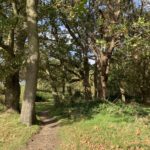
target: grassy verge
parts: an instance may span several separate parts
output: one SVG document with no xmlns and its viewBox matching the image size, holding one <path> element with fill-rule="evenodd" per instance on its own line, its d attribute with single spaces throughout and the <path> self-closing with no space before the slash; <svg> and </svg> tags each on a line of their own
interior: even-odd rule
<svg viewBox="0 0 150 150">
<path fill-rule="evenodd" d="M 37 125 L 31 126 L 33 127 L 28 127 L 24 125 L 21 124 L 19 118 L 20 117 L 19 114 L 5 112 L 5 106 L 0 103 L 0 150 L 18 150 L 25 145 L 25 144 L 32 136 L 35 133 L 39 130 L 39 126 Z M 43 111 L 48 109 L 52 105 L 48 102 L 43 102 L 45 103 L 37 103 L 36 108 L 37 112 Z M 51 98 L 49 93 L 39 92 L 36 94 L 40 97 L 42 97 L 42 100 L 48 100 L 48 98 Z M 23 100 L 24 86 L 21 86 L 21 93 L 20 97 L 21 101 Z M 4 98 L 4 95 L 0 95 L 0 98 L 1 102 Z"/>
<path fill-rule="evenodd" d="M 85 105 L 82 111 L 83 113 L 78 116 L 78 121 L 72 120 L 72 122 L 68 121 L 68 125 L 64 125 L 60 130 L 60 136 L 63 141 L 60 148 L 62 150 L 99 150 L 109 150 L 113 149 L 124 150 L 128 149 L 132 150 L 136 149 L 141 150 L 149 150 L 150 148 L 150 108 L 142 107 L 138 104 L 130 105 L 116 104 L 118 105 L 110 104 L 100 104 L 99 106 L 91 108 L 93 110 L 87 110 Z M 80 111 L 78 108 L 78 115 Z M 87 112 L 88 117 L 85 117 L 86 115 Z M 86 108 L 86 112 L 83 111 Z M 89 112 L 91 114 L 89 118 Z"/>
<path fill-rule="evenodd" d="M 37 125 L 31 126 L 33 127 L 29 127 L 22 125 L 19 121 L 19 115 L 17 114 L 2 113 L 1 115 L 0 113 L 0 150 L 15 150 L 19 149 L 23 146 L 25 145 L 25 144 L 33 134 L 37 132 L 39 128 Z"/>
<path fill-rule="evenodd" d="M 31 138 L 34 133 L 38 132 L 39 128 L 38 124 L 31 127 L 28 127 L 24 125 L 21 124 L 19 118 L 20 117 L 19 114 L 5 112 L 5 106 L 0 103 L 0 150 L 18 150 L 25 145 L 30 138 Z M 48 109 L 50 105 L 49 103 L 37 103 L 37 108 L 36 106 L 37 112 L 39 112 Z M 50 95 L 46 94 L 48 93 L 44 94 L 41 92 L 37 93 L 42 97 L 42 95 L 45 99 Z M 21 95 L 20 97 L 22 102 L 23 97 L 24 87 L 25 86 L 22 86 L 21 89 Z M 2 98 L 3 95 L 2 94 L 0 98 Z"/>
<path fill-rule="evenodd" d="M 4 112 L 5 109 L 3 105 L 0 104 L 0 150 L 18 150 L 25 145 L 25 144 L 34 133 L 36 133 L 39 129 L 38 125 L 35 125 L 31 127 L 27 127 L 27 126 L 21 124 L 19 120 L 19 114 L 14 113 L 10 113 Z"/>
</svg>

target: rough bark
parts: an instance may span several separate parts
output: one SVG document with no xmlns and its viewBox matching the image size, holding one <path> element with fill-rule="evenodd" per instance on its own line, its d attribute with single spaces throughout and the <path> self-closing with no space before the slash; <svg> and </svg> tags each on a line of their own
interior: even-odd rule
<svg viewBox="0 0 150 150">
<path fill-rule="evenodd" d="M 27 0 L 26 6 L 27 16 L 28 34 L 28 39 L 29 51 L 27 63 L 26 82 L 24 97 L 24 100 L 22 105 L 21 114 L 21 121 L 22 123 L 27 125 L 31 125 L 34 123 L 35 117 L 35 100 L 37 81 L 38 64 L 39 56 L 39 46 L 38 39 L 37 20 L 37 0 Z"/>
<path fill-rule="evenodd" d="M 5 88 L 5 104 L 7 108 L 8 109 L 9 109 L 16 112 L 20 112 L 19 100 L 20 98 L 20 91 L 19 76 L 19 71 L 18 71 L 14 73 L 9 75 L 6 77 L 5 86 L 6 90 Z"/>
<path fill-rule="evenodd" d="M 101 90 L 102 94 L 101 92 L 102 98 L 102 99 L 106 99 L 107 93 L 107 86 L 108 74 L 108 70 L 107 70 L 109 66 L 108 61 L 108 57 L 102 53 L 101 54 L 101 60 L 100 58 L 101 62 L 101 72 L 100 76 L 101 84 L 102 89 Z"/>
<path fill-rule="evenodd" d="M 99 74 L 98 75 L 98 81 L 99 87 L 98 94 L 98 98 L 105 100 L 107 97 L 107 84 L 109 72 L 110 62 L 113 50 L 114 50 L 115 44 L 115 40 L 112 36 L 111 42 L 110 40 L 110 45 L 108 47 L 106 52 L 103 52 L 99 50 L 96 50 L 97 54 L 98 62 L 97 60 L 98 66 L 97 64 Z"/>
</svg>

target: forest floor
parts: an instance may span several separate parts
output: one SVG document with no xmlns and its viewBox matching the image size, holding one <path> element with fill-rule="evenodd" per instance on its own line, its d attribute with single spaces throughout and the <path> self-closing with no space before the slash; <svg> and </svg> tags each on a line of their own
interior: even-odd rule
<svg viewBox="0 0 150 150">
<path fill-rule="evenodd" d="M 55 107 L 51 101 L 45 102 L 36 102 L 36 110 L 38 119 L 41 121 L 40 124 L 29 127 L 25 126 L 20 123 L 18 114 L 13 114 L 7 113 L 3 111 L 3 107 L 0 107 L 0 150 L 58 150 L 56 149 L 63 150 L 127 150 L 150 150 L 150 106 L 143 106 L 137 103 L 124 104 L 120 103 L 101 103 L 92 101 L 84 103 L 82 102 L 71 104 Z"/>
<path fill-rule="evenodd" d="M 39 132 L 40 133 L 35 134 L 30 140 L 27 144 L 25 148 L 23 149 L 26 150 L 56 150 L 59 144 L 58 130 L 59 128 L 59 121 L 54 117 L 50 117 L 49 112 L 50 111 L 43 111 L 39 113 L 38 113 L 41 123 L 41 128 Z"/>
<path fill-rule="evenodd" d="M 123 150 L 127 149 L 132 150 L 132 149 L 141 150 L 150 150 L 150 131 L 149 133 L 150 125 L 150 107 L 146 107 L 136 104 L 131 104 L 127 105 L 119 103 L 120 104 L 100 104 L 92 102 L 86 104 L 82 103 L 72 105 L 62 106 L 56 108 L 51 104 L 47 102 L 42 103 L 37 103 L 36 107 L 38 115 L 42 121 L 41 129 L 39 133 L 33 136 L 28 143 L 25 150 L 79 150 Z M 50 111 L 43 111 L 48 110 Z"/>
</svg>

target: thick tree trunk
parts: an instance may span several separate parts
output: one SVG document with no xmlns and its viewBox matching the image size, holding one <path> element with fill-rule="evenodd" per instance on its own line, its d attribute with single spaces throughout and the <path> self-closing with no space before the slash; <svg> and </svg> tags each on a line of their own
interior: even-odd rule
<svg viewBox="0 0 150 150">
<path fill-rule="evenodd" d="M 15 66 L 14 64 L 12 70 L 10 73 L 6 78 L 5 83 L 5 103 L 7 108 L 17 112 L 20 112 L 19 99 L 20 101 L 20 92 L 19 75 L 19 71 L 20 67 L 17 62 Z M 7 40 L 8 40 L 7 43 L 9 45 L 7 48 L 7 52 L 9 53 L 9 57 L 7 59 L 8 64 L 10 64 L 10 60 L 14 61 L 14 60 L 17 56 L 18 60 L 21 58 L 22 58 L 22 53 L 23 55 L 25 41 L 27 36 L 26 33 L 26 25 L 24 24 L 22 28 L 18 28 L 12 29 L 11 30 Z M 14 14 L 14 16 L 17 16 L 16 4 L 13 0 L 12 3 Z M 13 38 L 16 37 L 16 40 Z"/>
<path fill-rule="evenodd" d="M 114 47 L 115 47 L 115 40 L 112 36 L 111 42 L 110 40 L 110 44 L 106 52 L 101 52 L 103 51 L 98 52 L 97 56 L 98 62 L 97 60 L 98 66 L 98 71 L 100 72 L 98 76 L 98 81 L 99 87 L 98 94 L 99 92 L 98 96 L 99 98 L 105 100 L 107 97 L 107 85 L 109 70 L 110 65 L 110 61 Z"/>
<path fill-rule="evenodd" d="M 85 100 L 91 100 L 92 98 L 91 89 L 89 81 L 89 71 L 90 69 L 89 68 L 88 57 L 86 53 L 83 59 L 84 59 L 84 77 L 83 82 L 84 90 Z"/>
<path fill-rule="evenodd" d="M 24 100 L 22 105 L 21 116 L 21 121 L 22 123 L 27 125 L 31 125 L 34 123 L 35 117 L 35 100 L 37 81 L 38 64 L 39 56 L 39 48 L 38 39 L 37 20 L 37 0 L 27 0 L 27 5 L 26 9 L 27 13 L 28 34 L 29 51 L 27 63 L 27 64 L 26 83 L 24 96 Z"/>
<path fill-rule="evenodd" d="M 7 76 L 6 78 L 5 89 L 6 87 L 5 92 L 5 104 L 7 108 L 8 109 L 9 109 L 16 112 L 20 112 L 19 100 L 20 98 L 20 91 L 19 76 L 19 71 L 16 72 Z"/>
</svg>

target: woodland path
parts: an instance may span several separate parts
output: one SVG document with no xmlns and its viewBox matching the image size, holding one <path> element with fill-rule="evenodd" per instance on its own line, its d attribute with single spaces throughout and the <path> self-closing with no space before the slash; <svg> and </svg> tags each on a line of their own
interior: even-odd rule
<svg viewBox="0 0 150 150">
<path fill-rule="evenodd" d="M 41 128 L 39 132 L 40 133 L 35 134 L 30 140 L 27 144 L 25 148 L 22 150 L 56 150 L 59 145 L 59 139 L 58 135 L 59 123 L 56 118 L 52 117 L 52 118 L 48 116 L 49 112 L 48 111 L 44 111 L 39 114 L 41 122 L 42 122 L 41 124 Z"/>
</svg>

